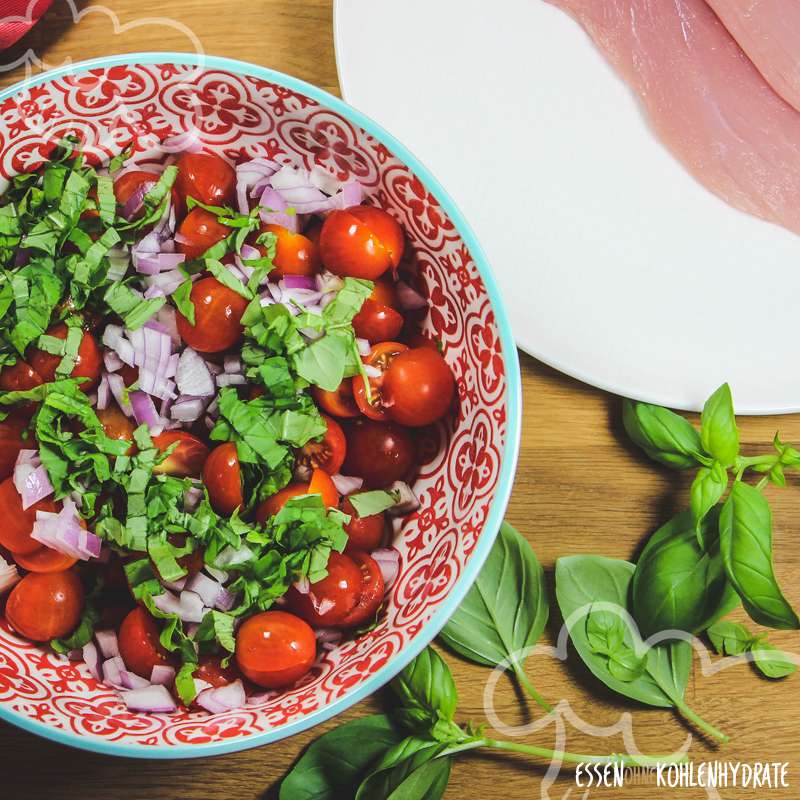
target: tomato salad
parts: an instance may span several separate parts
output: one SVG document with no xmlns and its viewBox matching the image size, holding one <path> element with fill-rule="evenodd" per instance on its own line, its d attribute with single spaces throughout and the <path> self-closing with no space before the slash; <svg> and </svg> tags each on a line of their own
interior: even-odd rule
<svg viewBox="0 0 800 800">
<path fill-rule="evenodd" d="M 39 170 L 13 177 L 0 202 L 0 553 L 0 585 L 7 623 L 20 635 L 87 664 L 94 676 L 115 688 L 131 710 L 167 712 L 182 704 L 217 712 L 232 709 L 303 679 L 325 650 L 375 625 L 399 566 L 399 553 L 389 545 L 396 523 L 419 506 L 410 484 L 419 465 L 419 431 L 452 412 L 455 379 L 435 343 L 418 332 L 428 304 L 416 289 L 402 228 L 388 212 L 363 202 L 359 183 L 340 183 L 327 172 L 256 158 L 236 164 L 177 139 L 165 142 L 163 163 L 133 166 L 124 153 L 102 167 L 91 166 L 71 139 L 60 142 Z"/>
</svg>

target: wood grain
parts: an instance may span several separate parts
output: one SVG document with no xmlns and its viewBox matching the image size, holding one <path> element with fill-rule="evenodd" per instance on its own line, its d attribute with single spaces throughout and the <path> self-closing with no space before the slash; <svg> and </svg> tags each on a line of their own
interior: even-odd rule
<svg viewBox="0 0 800 800">
<path fill-rule="evenodd" d="M 528 536 L 552 580 L 553 561 L 560 555 L 585 551 L 633 559 L 646 535 L 687 502 L 688 483 L 680 475 L 656 468 L 628 445 L 621 430 L 619 399 L 563 376 L 523 355 L 524 423 L 518 474 L 507 518 Z M 78 24 L 64 0 L 57 0 L 44 21 L 10 52 L 0 54 L 0 66 L 11 64 L 29 49 L 49 66 L 100 55 L 141 50 L 194 50 L 191 32 L 205 52 L 239 58 L 282 70 L 338 93 L 332 38 L 330 0 L 251 0 L 245 4 L 226 0 L 111 0 L 107 8 L 118 16 L 118 24 L 99 6 L 80 3 Z M 339 722 L 379 709 L 384 699 L 373 698 L 314 731 L 256 750 L 193 762 L 135 762 L 98 756 L 55 745 L 0 724 L 0 798 L 106 799 L 201 800 L 212 797 L 240 800 L 275 797 L 277 782 L 308 742 Z M 773 792 L 721 789 L 722 798 L 799 797 L 797 717 L 800 706 L 797 678 L 769 683 L 743 664 L 706 679 L 696 669 L 686 696 L 690 706 L 731 735 L 731 744 L 717 750 L 695 736 L 691 750 L 697 760 L 789 761 L 791 789 Z M 542 694 L 550 699 L 568 698 L 577 712 L 598 725 L 612 724 L 623 711 L 632 715 L 636 741 L 643 752 L 668 752 L 681 745 L 689 730 L 668 711 L 645 709 L 604 694 L 571 652 L 566 664 L 543 657 L 529 663 L 529 673 Z M 517 800 L 540 796 L 544 768 L 524 757 L 488 755 L 465 756 L 455 766 L 446 798 L 477 797 Z M 775 508 L 777 572 L 791 600 L 800 605 L 800 543 L 796 536 L 800 494 L 795 480 L 789 489 L 769 492 Z M 488 672 L 448 655 L 461 695 L 461 719 L 484 719 L 483 694 Z M 746 450 L 768 446 L 777 427 L 788 440 L 800 441 L 800 417 L 742 419 L 742 437 Z M 696 789 L 674 791 L 630 784 L 622 789 L 601 789 L 584 796 L 636 800 L 657 797 L 701 798 L 707 793 Z M 524 722 L 534 710 L 516 692 L 512 684 L 501 679 L 495 698 L 496 711 L 507 724 Z M 613 752 L 625 748 L 621 737 L 597 738 L 569 729 L 566 745 L 577 752 Z M 582 797 L 567 770 L 550 790 L 550 797 Z M 788 649 L 798 649 L 797 633 L 779 633 L 771 639 Z M 26 74 L 23 66 L 0 73 L 0 85 L 8 85 Z M 552 728 L 526 738 L 529 743 L 553 746 Z M 547 635 L 552 643 L 561 620 L 552 619 Z M 172 22 L 141 23 L 166 14 Z"/>
</svg>

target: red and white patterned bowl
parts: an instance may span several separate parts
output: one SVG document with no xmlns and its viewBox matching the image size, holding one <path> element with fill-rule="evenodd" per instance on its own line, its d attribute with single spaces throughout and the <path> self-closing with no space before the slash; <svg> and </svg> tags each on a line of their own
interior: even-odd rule
<svg viewBox="0 0 800 800">
<path fill-rule="evenodd" d="M 48 144 L 71 132 L 80 135 L 89 151 L 105 159 L 132 144 L 138 160 L 152 158 L 161 139 L 197 129 L 205 146 L 238 161 L 260 155 L 309 168 L 316 164 L 363 183 L 372 202 L 389 210 L 404 224 L 431 302 L 426 327 L 439 338 L 458 382 L 459 414 L 432 438 L 417 488 L 422 508 L 405 522 L 396 544 L 401 554 L 401 567 L 384 620 L 373 631 L 328 653 L 299 686 L 250 707 L 218 715 L 182 710 L 169 715 L 127 712 L 113 691 L 95 681 L 83 664 L 70 663 L 15 637 L 3 620 L 0 626 L 0 717 L 32 732 L 74 746 L 115 755 L 174 758 L 223 753 L 267 743 L 303 730 L 341 711 L 383 685 L 430 642 L 467 592 L 491 547 L 510 493 L 519 444 L 520 384 L 516 350 L 494 280 L 471 230 L 431 174 L 398 142 L 371 121 L 335 97 L 295 79 L 257 66 L 219 58 L 157 53 L 98 59 L 48 73 L 0 93 L 0 172 L 5 177 L 34 168 L 46 158 Z"/>
</svg>

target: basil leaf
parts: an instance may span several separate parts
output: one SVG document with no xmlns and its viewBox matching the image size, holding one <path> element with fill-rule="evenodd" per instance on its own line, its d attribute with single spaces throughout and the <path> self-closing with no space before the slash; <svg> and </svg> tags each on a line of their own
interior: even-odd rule
<svg viewBox="0 0 800 800">
<path fill-rule="evenodd" d="M 729 385 L 725 383 L 716 390 L 705 403 L 701 416 L 701 441 L 704 449 L 725 467 L 731 466 L 739 452 L 740 445 L 738 429 L 736 425 L 731 393 Z"/>
<path fill-rule="evenodd" d="M 199 664 L 187 660 L 176 673 L 175 682 L 175 687 L 181 700 L 187 707 L 193 702 L 197 695 L 197 692 L 193 675 Z"/>
<path fill-rule="evenodd" d="M 195 307 L 190 297 L 193 284 L 188 277 L 171 295 L 177 309 L 189 322 L 193 327 L 195 324 Z"/>
<path fill-rule="evenodd" d="M 797 668 L 796 664 L 787 654 L 768 642 L 763 642 L 752 648 L 753 662 L 757 669 L 768 678 L 776 679 L 785 677 L 795 672 Z"/>
<path fill-rule="evenodd" d="M 349 495 L 349 500 L 359 518 L 371 516 L 379 514 L 394 506 L 399 502 L 400 496 L 399 491 L 377 490 L 373 490 L 356 494 Z"/>
<path fill-rule="evenodd" d="M 519 652 L 537 643 L 547 622 L 549 610 L 543 570 L 530 546 L 523 536 L 504 521 L 492 549 L 475 582 L 458 608 L 440 633 L 440 638 L 448 647 L 469 660 L 492 668 L 508 658 L 512 668 L 527 689 L 530 685 L 518 656 Z M 532 696 L 548 711 L 549 707 L 530 686 Z"/>
<path fill-rule="evenodd" d="M 699 469 L 691 487 L 690 507 L 700 545 L 704 546 L 702 521 L 708 513 L 721 499 L 727 487 L 728 481 L 727 471 L 718 461 L 714 461 L 710 468 L 704 466 Z"/>
<path fill-rule="evenodd" d="M 357 788 L 375 762 L 379 760 L 387 750 L 402 741 L 406 735 L 387 715 L 372 715 L 347 722 L 322 735 L 309 746 L 280 785 L 279 800 L 338 800 L 354 796 Z"/>
<path fill-rule="evenodd" d="M 798 629 L 800 621 L 778 586 L 772 563 L 772 521 L 770 508 L 766 500 L 758 490 L 738 480 L 733 486 L 720 514 L 720 547 L 728 579 L 741 598 L 746 611 L 754 621 L 769 627 Z"/>
<path fill-rule="evenodd" d="M 165 297 L 146 299 L 123 283 L 111 283 L 106 291 L 104 300 L 113 311 L 121 317 L 126 328 L 130 330 L 135 330 L 139 328 L 162 308 L 166 301 Z"/>
<path fill-rule="evenodd" d="M 228 268 L 218 260 L 209 258 L 205 260 L 205 266 L 217 280 L 217 281 L 246 299 L 253 300 L 253 292 L 248 289 Z"/>
<path fill-rule="evenodd" d="M 756 640 L 756 639 L 744 625 L 732 621 L 722 620 L 707 628 L 707 634 L 717 653 L 721 655 L 737 656 L 746 652 Z"/>
<path fill-rule="evenodd" d="M 719 511 L 716 507 L 699 524 L 702 539 L 707 543 L 707 550 L 703 550 L 698 542 L 692 513 L 688 511 L 679 514 L 655 532 L 648 541 L 637 563 L 632 582 L 631 595 L 633 614 L 643 636 L 649 636 L 664 630 L 678 629 L 693 633 L 703 630 L 712 620 L 721 617 L 738 604 L 738 597 L 728 583 L 717 539 Z"/>
<path fill-rule="evenodd" d="M 662 407 L 628 400 L 623 401 L 623 422 L 625 429 L 632 441 L 642 448 L 649 457 L 669 467 L 680 469 L 692 468 L 705 461 L 700 434 L 685 418 Z"/>
<path fill-rule="evenodd" d="M 345 376 L 345 367 L 349 351 L 349 344 L 346 337 L 328 333 L 293 355 L 293 362 L 294 368 L 298 375 L 309 383 L 318 386 L 327 391 L 336 391 Z"/>
<path fill-rule="evenodd" d="M 430 760 L 418 767 L 388 796 L 386 800 L 438 800 L 443 796 L 449 781 L 452 760 L 449 756 Z"/>
<path fill-rule="evenodd" d="M 360 784 L 354 800 L 381 800 L 389 797 L 405 780 L 413 772 L 425 763 L 436 757 L 447 746 L 442 743 L 413 736 L 410 736 L 388 751 L 376 766 L 374 771 Z"/>
</svg>

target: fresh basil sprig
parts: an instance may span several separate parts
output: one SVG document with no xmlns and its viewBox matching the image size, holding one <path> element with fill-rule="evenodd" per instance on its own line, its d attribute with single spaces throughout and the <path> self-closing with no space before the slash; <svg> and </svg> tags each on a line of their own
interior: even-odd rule
<svg viewBox="0 0 800 800">
<path fill-rule="evenodd" d="M 753 634 L 742 624 L 722 619 L 709 628 L 707 634 L 718 654 L 723 655 L 736 656 L 751 653 L 753 665 L 766 677 L 774 679 L 785 677 L 796 672 L 797 664 L 790 657 L 766 640 L 766 633 Z"/>
<path fill-rule="evenodd" d="M 547 622 L 549 609 L 543 571 L 534 552 L 524 537 L 505 521 L 501 526 L 497 539 L 478 577 L 459 607 L 440 633 L 440 637 L 447 646 L 474 663 L 494 667 L 501 663 L 508 663 L 520 684 L 545 711 L 552 711 L 551 707 L 540 695 L 526 676 L 520 654 L 539 639 Z"/>
</svg>

